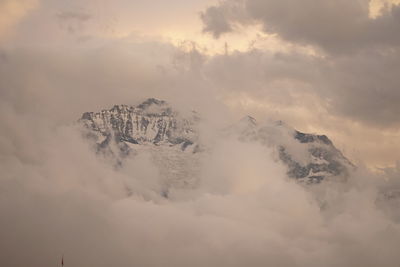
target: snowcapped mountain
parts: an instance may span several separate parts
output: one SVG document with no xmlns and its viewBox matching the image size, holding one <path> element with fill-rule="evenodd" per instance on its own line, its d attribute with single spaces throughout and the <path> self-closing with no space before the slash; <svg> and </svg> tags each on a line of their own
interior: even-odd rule
<svg viewBox="0 0 400 267">
<path fill-rule="evenodd" d="M 335 147 L 330 139 L 324 135 L 309 134 L 298 131 L 281 121 L 269 122 L 260 124 L 253 118 L 248 116 L 239 121 L 239 123 L 228 128 L 228 132 L 234 132 L 239 135 L 239 139 L 245 142 L 256 142 L 276 149 L 280 160 L 288 166 L 288 176 L 302 181 L 311 182 L 319 182 L 328 177 L 337 176 L 347 177 L 349 170 L 354 169 L 354 165 Z"/>
<path fill-rule="evenodd" d="M 209 144 L 200 144 L 198 127 L 200 119 L 196 112 L 184 116 L 175 110 L 165 101 L 151 98 L 136 106 L 117 105 L 108 110 L 103 110 L 99 112 L 85 112 L 79 121 L 86 127 L 86 137 L 95 142 L 97 151 L 111 156 L 115 159 L 117 164 L 122 164 L 125 157 L 131 154 L 149 153 L 160 168 L 160 172 L 166 177 L 166 184 L 179 183 L 183 186 L 196 182 L 188 182 L 188 176 L 194 176 L 199 164 L 198 158 L 206 150 L 212 149 Z M 253 142 L 276 149 L 279 158 L 288 168 L 288 176 L 309 183 L 319 182 L 328 177 L 337 176 L 346 177 L 350 169 L 355 168 L 333 144 L 327 136 L 303 133 L 292 128 L 281 121 L 265 123 L 259 123 L 249 115 L 233 125 L 219 129 L 222 136 L 233 136 L 242 142 Z"/>
<path fill-rule="evenodd" d="M 195 112 L 191 118 L 183 118 L 164 101 L 151 98 L 141 104 L 135 107 L 124 105 L 116 105 L 109 110 L 103 110 L 97 113 L 89 112 L 84 113 L 80 121 L 84 123 L 89 129 L 99 133 L 106 138 L 113 135 L 120 141 L 135 144 L 148 144 L 150 143 L 155 145 L 166 144 L 174 145 L 181 144 L 183 150 L 188 146 L 192 144 L 195 138 L 196 133 L 194 129 L 196 118 Z"/>
<path fill-rule="evenodd" d="M 196 113 L 192 112 L 185 117 L 173 109 L 164 101 L 151 98 L 136 106 L 116 105 L 108 110 L 103 110 L 99 112 L 85 112 L 79 121 L 84 125 L 86 137 L 93 142 L 98 153 L 113 161 L 116 166 L 121 166 L 129 156 L 148 155 L 158 168 L 161 177 L 163 177 L 160 193 L 167 197 L 169 188 L 178 188 L 195 186 L 195 180 L 199 165 L 197 152 L 199 151 L 197 126 L 199 119 Z"/>
</svg>

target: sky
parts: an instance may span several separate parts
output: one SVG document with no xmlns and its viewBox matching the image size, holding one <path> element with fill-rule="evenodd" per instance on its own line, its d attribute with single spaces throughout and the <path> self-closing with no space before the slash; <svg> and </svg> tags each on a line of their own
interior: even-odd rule
<svg viewBox="0 0 400 267">
<path fill-rule="evenodd" d="M 400 88 L 400 0 L 158 0 L 148 1 L 126 0 L 0 0 L 0 249 L 5 257 L 0 257 L 0 266 L 55 266 L 64 252 L 67 266 L 163 266 L 211 266 L 396 266 L 400 260 L 397 250 L 400 244 L 399 202 L 394 198 L 384 205 L 379 196 L 388 189 L 400 189 Z M 164 99 L 180 110 L 195 109 L 210 126 L 232 123 L 247 115 L 255 117 L 258 122 L 280 120 L 303 132 L 324 134 L 359 168 L 346 185 L 330 184 L 306 188 L 288 179 L 282 166 L 274 161 L 268 149 L 228 139 L 220 141 L 203 163 L 202 186 L 195 192 L 178 192 L 175 201 L 165 199 L 154 193 L 161 178 L 147 155 L 132 160 L 119 171 L 98 159 L 76 128 L 75 122 L 85 112 L 109 108 L 116 104 L 134 105 L 149 97 Z M 136 187 L 135 195 L 126 198 L 126 184 Z"/>
</svg>

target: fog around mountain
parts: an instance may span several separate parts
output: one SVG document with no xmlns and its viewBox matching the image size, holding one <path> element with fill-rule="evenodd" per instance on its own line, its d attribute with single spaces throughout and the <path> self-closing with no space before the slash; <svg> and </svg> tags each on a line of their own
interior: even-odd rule
<svg viewBox="0 0 400 267">
<path fill-rule="evenodd" d="M 400 238 L 400 203 L 399 124 L 399 54 L 398 39 L 399 5 L 394 1 L 283 1 L 231 0 L 223 1 L 181 0 L 143 2 L 135 1 L 97 1 L 0 0 L 0 192 L 0 266 L 60 266 L 64 254 L 64 266 L 340 266 L 398 266 Z M 129 133 L 120 144 L 111 138 L 110 145 L 99 146 L 108 136 L 81 125 L 84 114 L 112 110 L 115 105 L 137 106 L 150 98 L 162 100 L 183 116 L 198 118 L 194 136 L 154 143 L 156 135 L 142 136 Z M 311 138 L 336 157 L 349 160 L 347 170 L 313 182 L 296 177 L 289 169 L 295 162 L 304 167 L 312 161 L 328 165 L 324 159 L 310 157 Z M 375 18 L 369 15 L 369 4 L 382 3 Z M 278 144 L 283 144 L 292 161 L 281 155 Z M 125 145 L 131 146 L 131 153 L 117 155 Z M 306 171 L 318 170 L 315 164 Z"/>
<path fill-rule="evenodd" d="M 316 184 L 305 184 L 288 177 L 286 166 L 275 158 L 273 149 L 254 143 L 241 141 L 236 137 L 217 136 L 207 122 L 201 126 L 211 149 L 198 159 L 201 163 L 197 182 L 188 187 L 171 188 L 166 198 L 161 192 L 166 179 L 150 151 L 146 150 L 126 158 L 123 164 L 116 167 L 110 156 L 99 154 L 83 133 L 82 126 L 73 121 L 64 125 L 52 125 L 44 120 L 33 120 L 29 114 L 18 114 L 3 106 L 2 115 L 8 126 L 2 137 L 1 223 L 2 235 L 1 248 L 7 256 L 0 259 L 3 266 L 52 266 L 59 262 L 60 255 L 64 253 L 65 265 L 80 266 L 96 265 L 101 266 L 263 266 L 267 265 L 286 266 L 349 266 L 356 265 L 373 266 L 380 265 L 393 266 L 398 261 L 399 225 L 398 169 L 387 170 L 384 178 L 373 175 L 360 165 L 345 182 L 341 180 L 326 180 Z M 160 148 L 154 147 L 157 155 Z"/>
</svg>

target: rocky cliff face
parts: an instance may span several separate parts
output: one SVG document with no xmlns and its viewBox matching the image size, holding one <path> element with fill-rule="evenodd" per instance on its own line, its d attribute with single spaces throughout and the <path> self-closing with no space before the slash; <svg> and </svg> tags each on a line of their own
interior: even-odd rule
<svg viewBox="0 0 400 267">
<path fill-rule="evenodd" d="M 281 121 L 259 123 L 253 118 L 249 116 L 244 118 L 236 124 L 228 128 L 228 132 L 236 133 L 242 142 L 255 142 L 265 146 L 272 147 L 277 151 L 278 157 L 288 168 L 287 176 L 309 183 L 317 183 L 328 177 L 336 176 L 347 177 L 349 171 L 355 168 L 353 164 L 335 147 L 330 139 L 324 135 L 309 134 L 298 131 L 287 125 Z"/>
<path fill-rule="evenodd" d="M 315 135 L 302 133 L 296 130 L 294 136 L 301 144 L 306 144 L 311 160 L 307 165 L 301 165 L 292 159 L 290 155 L 286 151 L 284 147 L 280 148 L 281 154 L 281 158 L 289 167 L 289 175 L 296 178 L 307 178 L 310 180 L 319 182 L 327 176 L 337 176 L 342 174 L 347 175 L 349 170 L 354 168 L 354 165 L 347 159 L 343 155 L 333 144 L 327 136 L 323 135 Z"/>
<path fill-rule="evenodd" d="M 117 105 L 109 110 L 103 110 L 99 112 L 85 112 L 79 121 L 87 128 L 87 136 L 96 143 L 98 151 L 112 155 L 116 160 L 118 164 L 122 164 L 123 158 L 132 153 L 138 153 L 144 149 L 151 150 L 159 166 L 163 166 L 163 173 L 171 179 L 177 176 L 184 181 L 186 175 L 193 175 L 193 170 L 197 168 L 191 160 L 197 158 L 194 154 L 201 154 L 202 146 L 211 149 L 209 144 L 198 145 L 199 135 L 197 128 L 200 119 L 194 111 L 188 116 L 182 116 L 164 101 L 151 98 L 136 106 Z M 276 150 L 279 158 L 288 168 L 288 176 L 309 183 L 319 182 L 328 177 L 335 176 L 346 177 L 349 170 L 354 167 L 333 144 L 327 136 L 303 133 L 296 130 L 280 121 L 260 124 L 252 117 L 245 117 L 236 124 L 220 130 L 225 135 L 235 135 L 241 142 L 255 142 L 261 145 L 270 147 Z"/>
<path fill-rule="evenodd" d="M 105 137 L 114 136 L 119 142 L 128 142 L 134 144 L 152 144 L 156 145 L 163 144 L 170 144 L 172 145 L 181 144 L 184 150 L 188 145 L 193 144 L 196 134 L 194 128 L 196 120 L 195 114 L 190 118 L 183 118 L 163 101 L 152 98 L 135 107 L 124 105 L 116 105 L 109 110 L 103 110 L 97 113 L 89 112 L 84 113 L 80 121 L 84 123 L 87 128 L 99 133 Z"/>
<path fill-rule="evenodd" d="M 197 125 L 199 119 L 196 113 L 192 112 L 184 116 L 176 111 L 164 101 L 151 98 L 136 106 L 116 105 L 109 110 L 105 109 L 99 112 L 85 112 L 78 122 L 84 125 L 85 135 L 93 144 L 98 154 L 105 156 L 107 161 L 111 161 L 114 166 L 119 167 L 130 157 L 141 155 L 149 155 L 154 164 L 158 169 L 160 175 L 163 179 L 160 194 L 167 197 L 170 187 L 177 188 L 195 186 L 195 180 L 198 170 L 198 161 L 197 152 L 199 148 Z"/>
</svg>

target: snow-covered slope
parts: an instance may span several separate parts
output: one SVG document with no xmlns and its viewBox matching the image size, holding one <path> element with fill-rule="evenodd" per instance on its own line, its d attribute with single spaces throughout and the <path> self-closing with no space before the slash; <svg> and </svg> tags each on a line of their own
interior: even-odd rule
<svg viewBox="0 0 400 267">
<path fill-rule="evenodd" d="M 283 121 L 268 122 L 260 124 L 252 117 L 247 116 L 234 125 L 228 128 L 228 133 L 236 133 L 243 142 L 256 142 L 266 146 L 276 148 L 280 160 L 288 166 L 288 176 L 308 182 L 319 182 L 328 177 L 335 176 L 347 177 L 348 173 L 354 166 L 333 144 L 327 136 L 303 133 L 287 125 Z"/>
<path fill-rule="evenodd" d="M 195 113 L 191 118 L 183 118 L 167 104 L 166 102 L 151 98 L 139 105 L 135 107 L 124 105 L 116 105 L 109 110 L 103 110 L 97 113 L 89 112 L 84 113 L 80 121 L 84 123 L 89 129 L 99 133 L 105 137 L 113 135 L 120 141 L 128 142 L 134 144 L 146 144 L 151 143 L 156 145 L 161 144 L 182 144 L 183 150 L 194 141 L 196 133 L 193 127 L 196 121 Z"/>
<path fill-rule="evenodd" d="M 131 154 L 150 153 L 152 158 L 159 168 L 161 174 L 167 180 L 166 184 L 179 183 L 183 186 L 193 185 L 200 156 L 204 150 L 212 150 L 212 144 L 199 144 L 199 135 L 198 126 L 200 119 L 194 111 L 188 116 L 183 116 L 164 101 L 151 98 L 136 106 L 117 105 L 110 109 L 97 112 L 85 112 L 79 121 L 87 128 L 87 137 L 95 142 L 98 151 L 108 155 L 115 160 L 117 164 L 122 164 L 126 156 Z M 342 154 L 325 135 L 306 134 L 298 131 L 280 121 L 260 124 L 253 118 L 248 116 L 233 125 L 219 129 L 222 136 L 234 136 L 242 142 L 250 142 L 270 147 L 277 151 L 278 157 L 287 167 L 288 176 L 306 182 L 319 182 L 328 177 L 337 176 L 346 177 L 349 170 L 354 167 Z"/>
<path fill-rule="evenodd" d="M 163 101 L 151 98 L 136 106 L 116 105 L 110 109 L 97 112 L 87 112 L 83 114 L 79 122 L 83 124 L 85 129 L 85 136 L 94 143 L 97 153 L 104 156 L 116 166 L 120 166 L 130 157 L 141 155 L 147 155 L 158 169 L 159 174 L 162 178 L 160 193 L 166 197 L 170 188 L 194 187 L 196 183 L 195 179 L 199 165 L 197 152 L 199 149 L 197 124 L 199 119 L 195 111 L 183 116 Z"/>
</svg>

